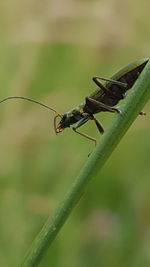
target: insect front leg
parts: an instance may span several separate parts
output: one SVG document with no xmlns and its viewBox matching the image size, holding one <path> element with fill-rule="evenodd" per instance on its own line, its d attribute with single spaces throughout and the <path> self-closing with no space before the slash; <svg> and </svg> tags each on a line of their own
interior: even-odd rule
<svg viewBox="0 0 150 267">
<path fill-rule="evenodd" d="M 96 139 L 92 137 L 78 131 L 77 129 L 87 122 L 90 118 L 91 117 L 87 116 L 81 119 L 76 123 L 74 127 L 72 127 L 72 130 L 76 133 L 77 133 L 82 136 L 94 142 L 96 147 Z"/>
<path fill-rule="evenodd" d="M 115 108 L 113 108 L 101 102 L 89 97 L 86 97 L 86 103 L 89 108 L 95 107 L 98 111 L 99 108 L 99 111 L 102 111 L 102 108 L 107 111 L 112 112 L 118 113 L 121 114 L 121 111 L 119 109 Z"/>
</svg>

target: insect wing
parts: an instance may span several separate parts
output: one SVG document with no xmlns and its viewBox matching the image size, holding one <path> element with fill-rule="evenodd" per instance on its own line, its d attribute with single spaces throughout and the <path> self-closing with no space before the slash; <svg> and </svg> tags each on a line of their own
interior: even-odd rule
<svg viewBox="0 0 150 267">
<path fill-rule="evenodd" d="M 119 81 L 126 83 L 127 83 L 128 86 L 127 86 L 126 90 L 130 89 L 134 83 L 137 79 L 139 75 L 142 71 L 149 60 L 149 58 L 142 58 L 132 63 L 121 69 L 121 70 L 111 77 L 112 80 Z M 112 84 L 112 83 L 109 82 L 104 85 L 108 87 L 106 88 L 110 88 Z"/>
<path fill-rule="evenodd" d="M 121 69 L 121 70 L 111 77 L 111 80 L 118 81 L 120 81 L 126 84 L 127 84 L 127 88 L 124 88 L 124 92 L 125 92 L 132 87 L 132 86 L 138 77 L 139 75 L 142 71 L 149 60 L 149 58 L 142 58 L 132 63 Z M 90 96 L 90 98 L 96 99 L 96 100 L 101 98 L 105 93 L 101 88 L 97 88 Z M 101 83 L 106 87 L 111 90 L 111 86 L 113 85 L 113 81 L 105 81 Z M 118 87 L 119 89 L 119 86 Z"/>
</svg>

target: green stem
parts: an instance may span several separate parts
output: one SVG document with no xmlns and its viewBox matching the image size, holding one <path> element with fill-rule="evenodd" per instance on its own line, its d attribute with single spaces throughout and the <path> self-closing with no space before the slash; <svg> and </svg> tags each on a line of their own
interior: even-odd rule
<svg viewBox="0 0 150 267">
<path fill-rule="evenodd" d="M 150 97 L 150 61 L 148 63 L 137 81 L 131 90 L 127 97 L 125 101 L 125 105 L 121 107 L 122 114 L 120 115 L 116 114 L 111 126 L 101 138 L 99 143 L 84 165 L 68 193 L 66 195 L 64 199 L 56 211 L 53 217 L 50 216 L 40 232 L 37 236 L 32 245 L 28 253 L 22 266 L 25 267 L 30 267 L 37 266 L 48 247 L 50 246 L 59 231 L 84 192 L 88 183 L 96 173 L 98 173 L 117 145 L 130 126 L 143 108 L 146 103 Z"/>
</svg>

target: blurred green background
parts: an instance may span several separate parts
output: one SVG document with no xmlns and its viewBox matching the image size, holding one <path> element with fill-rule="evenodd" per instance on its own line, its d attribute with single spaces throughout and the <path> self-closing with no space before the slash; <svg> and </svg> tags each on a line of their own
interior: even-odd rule
<svg viewBox="0 0 150 267">
<path fill-rule="evenodd" d="M 98 1 L 52 0 L 37 1 L 1 0 L 0 7 L 0 98 L 12 95 L 21 95 L 33 98 L 50 105 L 62 113 L 77 105 L 96 88 L 91 79 L 93 76 L 110 77 L 121 68 L 139 58 L 149 57 L 150 47 L 150 21 L 149 16 L 150 2 L 138 0 L 104 0 Z M 86 193 L 41 262 L 39 267 L 95 267 L 99 266 L 108 267 L 150 267 L 150 167 L 149 163 L 150 153 L 150 104 L 145 107 L 146 117 L 139 116 L 126 135 L 101 172 L 90 184 Z M 18 266 L 31 243 L 41 228 L 49 214 L 53 213 L 58 204 L 69 189 L 76 175 L 86 160 L 88 154 L 93 148 L 93 143 L 75 134 L 69 129 L 56 137 L 53 128 L 53 113 L 30 103 L 19 101 L 11 101 L 0 105 L 0 266 Z M 84 125 L 82 131 L 100 140 L 101 137 L 91 122 Z M 105 113 L 97 115 L 107 129 L 113 118 L 112 114 Z"/>
</svg>

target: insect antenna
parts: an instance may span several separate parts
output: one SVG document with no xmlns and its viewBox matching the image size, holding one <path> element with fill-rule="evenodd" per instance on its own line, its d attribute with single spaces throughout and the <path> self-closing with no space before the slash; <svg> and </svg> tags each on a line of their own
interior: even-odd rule
<svg viewBox="0 0 150 267">
<path fill-rule="evenodd" d="M 0 103 L 4 102 L 8 100 L 15 99 L 20 99 L 35 103 L 36 104 L 40 105 L 56 113 L 58 117 L 62 118 L 62 115 L 57 112 L 56 110 L 49 106 L 45 104 L 40 102 L 33 99 L 22 96 L 9 96 L 11 97 L 7 97 L 1 100 L 0 99 Z"/>
</svg>

